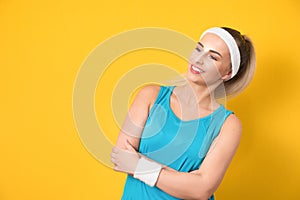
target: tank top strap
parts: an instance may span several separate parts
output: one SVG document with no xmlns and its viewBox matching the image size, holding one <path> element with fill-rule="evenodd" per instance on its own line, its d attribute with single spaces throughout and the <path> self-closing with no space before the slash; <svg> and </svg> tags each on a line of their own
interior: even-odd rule
<svg viewBox="0 0 300 200">
<path fill-rule="evenodd" d="M 164 97 L 168 96 L 172 91 L 171 89 L 176 86 L 161 85 L 160 87 L 160 91 L 159 91 L 158 95 L 154 104 L 159 104 L 166 103 L 166 102 L 162 100 L 166 99 Z"/>
<path fill-rule="evenodd" d="M 150 111 L 150 115 L 151 115 L 153 111 L 154 111 L 157 106 L 162 107 L 166 110 L 168 110 L 168 98 L 166 97 L 170 96 L 171 91 L 172 92 L 171 88 L 176 86 L 160 85 L 160 89 L 155 101 Z"/>
<path fill-rule="evenodd" d="M 160 89 L 154 102 L 154 103 L 150 109 L 147 120 L 145 126 L 143 134 L 144 137 L 149 137 L 153 135 L 154 135 L 160 131 L 164 124 L 162 124 L 162 123 L 167 121 L 168 117 L 169 110 L 168 109 L 168 95 L 170 95 L 171 90 L 169 89 L 173 86 L 168 86 L 160 85 Z"/>
<path fill-rule="evenodd" d="M 207 125 L 207 131 L 201 148 L 199 152 L 199 157 L 203 158 L 204 157 L 205 157 L 213 141 L 218 135 L 222 126 L 227 118 L 230 114 L 234 114 L 234 112 L 230 110 L 228 110 L 222 105 L 220 106 L 222 106 L 220 111 L 211 116 L 210 120 L 208 120 Z"/>
</svg>

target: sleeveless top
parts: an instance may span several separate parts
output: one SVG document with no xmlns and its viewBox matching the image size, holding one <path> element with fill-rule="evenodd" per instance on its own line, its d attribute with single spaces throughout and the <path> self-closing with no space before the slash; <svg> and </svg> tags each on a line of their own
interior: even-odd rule
<svg viewBox="0 0 300 200">
<path fill-rule="evenodd" d="M 200 168 L 200 166 L 206 155 L 212 142 L 219 132 L 226 118 L 233 112 L 226 109 L 222 104 L 212 113 L 204 117 L 188 121 L 182 120 L 175 115 L 170 106 L 170 97 L 175 86 L 165 86 L 161 85 L 158 95 L 154 103 L 149 112 L 149 115 L 143 130 L 139 147 L 139 152 L 151 159 L 168 166 L 180 172 L 189 172 Z M 172 196 L 155 186 L 151 187 L 137 179 L 136 179 L 129 175 L 127 175 L 123 193 L 122 200 L 175 200 L 180 198 Z M 214 194 L 208 200 L 214 200 Z"/>
</svg>

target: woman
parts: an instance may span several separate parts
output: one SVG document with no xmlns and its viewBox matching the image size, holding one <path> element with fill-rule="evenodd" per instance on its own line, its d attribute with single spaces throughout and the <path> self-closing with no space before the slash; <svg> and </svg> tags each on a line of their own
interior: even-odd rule
<svg viewBox="0 0 300 200">
<path fill-rule="evenodd" d="M 227 97 L 235 96 L 246 88 L 252 79 L 255 68 L 255 54 L 253 45 L 248 37 L 231 28 L 221 27 L 215 27 L 207 30 L 202 34 L 196 47 L 191 54 L 186 75 L 186 84 L 179 86 L 170 86 L 148 85 L 140 90 L 130 108 L 118 138 L 116 146 L 112 149 L 111 160 L 115 166 L 116 171 L 128 173 L 122 199 L 197 199 L 210 200 L 214 199 L 214 193 L 221 182 L 230 163 L 238 147 L 242 131 L 241 123 L 237 116 L 231 111 L 226 109 L 223 105 L 217 102 L 217 96 L 223 88 Z"/>
</svg>

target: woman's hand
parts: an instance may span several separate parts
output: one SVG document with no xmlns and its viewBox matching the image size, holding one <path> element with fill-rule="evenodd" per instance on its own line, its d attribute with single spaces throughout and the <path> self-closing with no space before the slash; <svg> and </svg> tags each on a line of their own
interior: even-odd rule
<svg viewBox="0 0 300 200">
<path fill-rule="evenodd" d="M 146 157 L 136 151 L 132 145 L 126 140 L 125 144 L 126 150 L 120 148 L 116 146 L 112 148 L 111 159 L 112 163 L 115 165 L 114 170 L 130 174 L 132 176 L 136 168 L 138 161 L 141 157 Z M 198 174 L 199 172 L 199 170 L 195 170 L 188 173 L 194 174 Z M 163 167 L 172 171 L 178 171 L 166 166 Z"/>
<path fill-rule="evenodd" d="M 116 147 L 113 147 L 111 155 L 111 161 L 115 166 L 114 165 L 114 170 L 130 174 L 131 175 L 133 175 L 136 168 L 139 160 L 141 156 L 131 145 L 126 139 L 125 147 L 126 145 L 126 150 L 120 148 L 115 146 Z"/>
<path fill-rule="evenodd" d="M 154 187 L 156 183 L 161 170 L 163 166 L 163 165 L 160 164 L 138 153 L 130 144 L 126 139 L 126 141 L 125 146 L 127 150 L 121 149 L 117 147 L 112 148 L 111 159 L 115 166 L 114 169 L 117 171 L 123 172 L 127 173 L 131 175 L 135 178 L 143 182 L 152 187 Z"/>
</svg>

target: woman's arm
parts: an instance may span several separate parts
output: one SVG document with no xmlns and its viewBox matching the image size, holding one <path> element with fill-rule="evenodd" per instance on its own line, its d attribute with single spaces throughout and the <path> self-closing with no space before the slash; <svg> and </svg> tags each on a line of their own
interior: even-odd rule
<svg viewBox="0 0 300 200">
<path fill-rule="evenodd" d="M 122 126 L 117 139 L 116 146 L 122 149 L 127 149 L 125 144 L 127 140 L 134 148 L 134 149 L 138 150 L 141 136 L 144 126 L 148 117 L 149 111 L 157 96 L 160 89 L 160 85 L 147 85 L 140 89 L 140 90 L 137 94 L 133 102 L 130 107 Z"/>
<path fill-rule="evenodd" d="M 157 181 L 156 186 L 167 193 L 178 198 L 189 199 L 194 199 L 207 200 L 215 191 L 221 182 L 230 163 L 239 145 L 242 132 L 242 128 L 241 123 L 237 117 L 232 113 L 225 121 L 222 127 L 218 136 L 216 137 L 209 150 L 199 169 L 190 173 L 179 172 L 163 168 L 161 171 Z"/>
<path fill-rule="evenodd" d="M 220 184 L 231 161 L 235 153 L 240 141 L 242 130 L 241 124 L 237 117 L 232 114 L 225 121 L 218 135 L 213 142 L 199 170 L 196 170 L 189 173 L 183 172 L 179 172 L 169 167 L 163 166 L 156 182 L 156 186 L 167 193 L 175 197 L 185 199 L 203 199 L 207 200 L 214 192 Z M 133 148 L 126 142 L 124 143 L 129 151 L 121 151 L 114 148 L 113 161 L 116 165 L 116 170 L 132 174 L 137 164 L 139 157 Z M 152 162 L 156 162 L 150 159 L 148 159 Z"/>
<path fill-rule="evenodd" d="M 190 173 L 179 172 L 166 166 L 163 167 L 156 183 L 156 186 L 169 194 L 178 198 L 191 199 L 208 199 L 217 188 L 222 180 L 239 144 L 241 133 L 241 124 L 237 117 L 232 113 L 225 121 L 221 129 L 219 134 L 215 139 L 210 148 L 199 170 L 196 170 Z M 147 85 L 140 90 L 136 96 L 130 108 L 119 135 L 116 146 L 122 149 L 128 149 L 126 143 L 128 142 L 137 150 L 139 146 L 140 139 L 144 125 L 148 117 L 149 109 L 154 102 L 159 92 L 159 85 Z"/>
<path fill-rule="evenodd" d="M 140 140 L 144 126 L 148 117 L 149 112 L 157 97 L 160 90 L 160 86 L 153 84 L 149 84 L 140 89 L 131 105 L 129 110 L 123 123 L 121 130 L 120 130 L 116 144 L 116 148 L 117 147 L 124 150 L 129 150 L 133 148 L 134 151 L 138 151 L 139 147 Z M 125 155 L 123 154 L 122 156 L 124 160 L 127 159 L 126 162 L 131 164 L 123 167 L 127 169 L 137 166 L 136 165 L 137 160 L 126 157 L 128 153 Z M 164 167 L 170 171 L 177 171 L 166 166 Z M 133 175 L 132 170 L 127 170 L 127 174 Z M 128 142 L 131 145 L 128 149 Z"/>
</svg>

